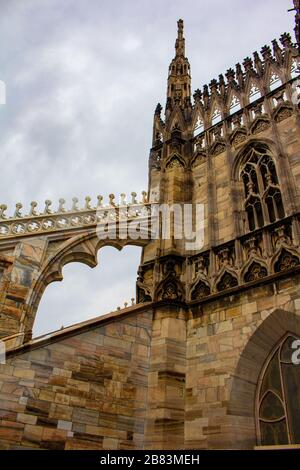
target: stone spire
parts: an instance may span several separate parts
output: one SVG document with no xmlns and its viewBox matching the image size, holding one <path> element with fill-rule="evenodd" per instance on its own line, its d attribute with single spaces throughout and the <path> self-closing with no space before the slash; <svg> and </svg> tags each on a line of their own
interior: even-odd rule
<svg viewBox="0 0 300 470">
<path fill-rule="evenodd" d="M 171 101 L 179 102 L 181 105 L 185 103 L 186 98 L 190 99 L 191 93 L 191 88 L 190 65 L 188 60 L 185 56 L 185 40 L 183 34 L 183 30 L 184 26 L 182 18 L 177 21 L 178 27 L 177 40 L 176 38 L 175 48 L 176 54 L 169 67 L 168 85 L 167 94 L 168 101 L 173 100 Z"/>
<path fill-rule="evenodd" d="M 184 24 L 182 19 L 179 19 L 177 23 L 178 27 L 178 34 L 175 45 L 176 55 L 176 57 L 182 56 L 183 58 L 185 54 L 185 40 L 183 36 Z"/>
<path fill-rule="evenodd" d="M 293 0 L 293 2 L 294 8 L 287 10 L 290 11 L 295 11 L 295 29 L 294 27 L 296 42 L 299 51 L 300 53 L 300 0 Z"/>
</svg>

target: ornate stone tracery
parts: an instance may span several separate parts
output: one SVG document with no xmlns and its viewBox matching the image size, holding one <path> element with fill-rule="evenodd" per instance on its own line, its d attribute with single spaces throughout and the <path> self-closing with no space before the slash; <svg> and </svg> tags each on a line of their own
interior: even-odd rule
<svg viewBox="0 0 300 470">
<path fill-rule="evenodd" d="M 283 248 L 280 253 L 274 267 L 275 272 L 280 272 L 297 267 L 300 263 L 299 258 L 298 256 L 294 255 L 289 251 Z"/>
<path fill-rule="evenodd" d="M 236 277 L 234 275 L 227 271 L 224 272 L 224 273 L 217 284 L 217 290 L 220 292 L 237 286 L 238 285 L 238 281 Z"/>
<path fill-rule="evenodd" d="M 274 160 L 270 154 L 269 149 L 263 144 L 257 143 L 245 151 L 244 162 L 240 173 L 240 177 L 244 184 L 245 204 L 245 209 L 247 213 L 249 230 L 253 230 L 262 226 L 267 223 L 271 223 L 278 219 L 282 219 L 285 215 L 279 183 Z"/>
<path fill-rule="evenodd" d="M 268 273 L 266 267 L 262 266 L 261 264 L 257 262 L 253 262 L 248 269 L 244 277 L 245 281 L 245 282 L 249 282 L 261 279 L 265 277 Z"/>
</svg>

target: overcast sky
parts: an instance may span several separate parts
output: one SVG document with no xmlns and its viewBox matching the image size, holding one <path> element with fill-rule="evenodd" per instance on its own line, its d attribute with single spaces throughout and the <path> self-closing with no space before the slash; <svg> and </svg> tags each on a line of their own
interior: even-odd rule
<svg viewBox="0 0 300 470">
<path fill-rule="evenodd" d="M 37 200 L 42 210 L 45 199 L 52 199 L 55 208 L 59 198 L 64 197 L 70 207 L 72 196 L 78 196 L 83 204 L 85 195 L 90 195 L 95 203 L 98 194 L 139 192 L 147 188 L 147 161 L 151 142 L 153 113 L 157 102 L 165 103 L 166 83 L 168 66 L 173 56 L 178 19 L 183 17 L 185 24 L 186 52 L 191 64 L 193 89 L 199 88 L 266 44 L 286 31 L 293 33 L 294 15 L 286 10 L 292 6 L 292 0 L 147 0 L 0 0 L 0 79 L 7 84 L 7 104 L 0 106 L 0 202 L 9 205 L 12 214 L 16 202 L 21 201 L 27 209 L 31 200 Z M 99 266 L 93 270 L 81 264 L 69 264 L 63 269 L 64 279 L 61 283 L 53 283 L 46 290 L 36 319 L 35 334 L 39 334 L 111 311 L 134 295 L 136 272 L 139 263 L 140 251 L 137 247 L 128 247 L 120 252 L 112 248 L 106 248 L 99 253 Z"/>
</svg>

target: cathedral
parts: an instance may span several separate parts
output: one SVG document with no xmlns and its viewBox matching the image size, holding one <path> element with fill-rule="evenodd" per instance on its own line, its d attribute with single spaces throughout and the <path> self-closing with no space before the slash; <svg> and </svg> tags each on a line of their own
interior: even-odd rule
<svg viewBox="0 0 300 470">
<path fill-rule="evenodd" d="M 149 158 L 149 187 L 141 196 L 132 192 L 130 202 L 122 195 L 119 203 L 112 193 L 106 203 L 100 195 L 95 207 L 88 196 L 82 208 L 75 197 L 71 208 L 66 208 L 63 198 L 56 209 L 48 199 L 41 210 L 34 200 L 26 213 L 18 202 L 13 216 L 8 216 L 6 204 L 0 206 L 0 342 L 4 352 L 0 366 L 0 449 L 100 450 L 165 449 L 280 449 L 300 447 L 300 109 L 299 104 L 300 14 L 299 1 L 295 0 L 296 20 L 296 42 L 286 33 L 206 85 L 192 93 L 190 64 L 186 56 L 183 20 L 178 21 L 174 57 L 169 66 L 165 107 L 156 105 L 153 123 L 153 138 Z M 71 262 L 82 262 L 93 268 L 97 263 L 97 253 L 104 245 L 120 249 L 129 244 L 143 247 L 136 285 L 136 302 L 126 308 L 32 339 L 32 330 L 41 297 L 50 282 L 62 280 L 62 267 Z M 176 208 L 199 207 L 201 216 L 200 242 L 193 244 L 180 237 L 180 224 L 171 209 Z M 170 207 L 170 225 L 167 236 L 154 236 L 148 224 L 154 206 L 160 229 L 165 220 L 160 209 Z M 139 223 L 141 236 L 133 237 L 126 228 L 135 223 Z M 196 224 L 194 213 L 186 217 L 194 229 Z"/>
</svg>

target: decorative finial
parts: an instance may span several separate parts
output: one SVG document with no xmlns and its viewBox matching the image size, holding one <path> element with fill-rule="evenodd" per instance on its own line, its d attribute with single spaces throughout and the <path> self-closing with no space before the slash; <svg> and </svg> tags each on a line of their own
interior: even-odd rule
<svg viewBox="0 0 300 470">
<path fill-rule="evenodd" d="M 36 201 L 32 201 L 30 204 L 31 208 L 29 214 L 30 216 L 34 216 L 38 215 L 37 211 L 36 210 L 37 206 L 37 202 Z"/>
<path fill-rule="evenodd" d="M 109 197 L 109 205 L 114 206 L 115 206 L 115 201 L 114 203 L 115 196 L 114 194 L 110 194 Z"/>
<path fill-rule="evenodd" d="M 183 35 L 184 23 L 182 19 L 180 19 L 177 21 L 178 29 L 178 38 L 179 40 L 183 38 Z"/>
<path fill-rule="evenodd" d="M 121 193 L 120 196 L 120 205 L 122 206 L 126 205 L 126 195 L 125 193 Z"/>
<path fill-rule="evenodd" d="M 6 219 L 6 215 L 5 212 L 7 209 L 7 205 L 3 204 L 1 205 L 0 206 L 0 219 Z"/>
<path fill-rule="evenodd" d="M 73 204 L 72 205 L 72 211 L 76 211 L 80 210 L 78 208 L 78 199 L 77 197 L 73 197 L 72 200 Z"/>
<path fill-rule="evenodd" d="M 22 207 L 22 203 L 18 202 L 17 204 L 16 202 L 16 208 L 14 213 L 14 217 L 17 218 L 23 217 L 22 216 L 21 210 L 23 206 Z"/>
<path fill-rule="evenodd" d="M 91 209 L 90 202 L 91 202 L 91 198 L 90 196 L 86 196 L 85 199 L 85 209 L 87 210 Z"/>
<path fill-rule="evenodd" d="M 48 199 L 45 201 L 45 205 L 44 214 L 51 214 L 52 212 L 50 206 L 52 205 L 52 201 Z"/>
<path fill-rule="evenodd" d="M 97 204 L 97 208 L 99 208 L 103 206 L 103 197 L 102 195 L 98 195 L 97 198 L 97 202 L 98 200 Z"/>
<path fill-rule="evenodd" d="M 142 191 L 142 202 L 143 204 L 147 204 L 148 200 L 147 196 L 147 192 L 146 191 Z"/>
<path fill-rule="evenodd" d="M 155 110 L 155 115 L 161 116 L 159 115 L 161 115 L 162 107 L 160 103 L 158 103 Z"/>
<path fill-rule="evenodd" d="M 132 200 L 131 199 L 131 204 L 137 204 L 137 202 L 136 198 L 137 194 L 135 192 L 131 192 Z"/>
<path fill-rule="evenodd" d="M 176 52 L 176 56 L 184 56 L 185 54 L 185 41 L 183 36 L 184 24 L 183 20 L 181 19 L 179 19 L 177 23 L 178 29 L 177 37 L 175 45 Z"/>
<path fill-rule="evenodd" d="M 65 210 L 64 205 L 66 201 L 64 200 L 66 199 L 60 198 L 59 201 L 59 205 L 58 210 L 59 214 L 61 212 L 65 212 Z"/>
<path fill-rule="evenodd" d="M 295 11 L 295 29 L 294 27 L 296 42 L 298 48 L 299 54 L 300 52 L 300 0 L 293 0 L 293 2 L 294 8 L 289 9 L 288 11 Z"/>
</svg>

